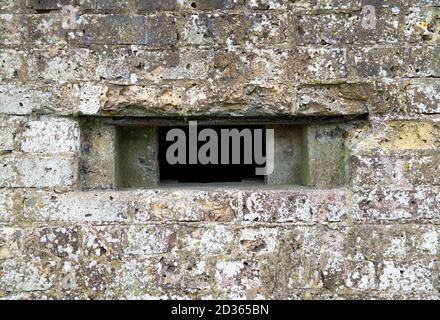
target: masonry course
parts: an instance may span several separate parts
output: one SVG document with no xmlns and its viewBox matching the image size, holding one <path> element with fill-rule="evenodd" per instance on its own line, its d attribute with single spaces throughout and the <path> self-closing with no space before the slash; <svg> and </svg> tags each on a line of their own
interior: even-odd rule
<svg viewBox="0 0 440 320">
<path fill-rule="evenodd" d="M 347 0 L 123 0 L 0 0 L 0 299 L 180 299 L 244 298 L 256 299 L 439 299 L 440 170 L 440 2 L 436 0 L 395 0 L 373 1 Z M 128 117 L 182 119 L 194 117 L 211 118 L 307 118 L 314 122 L 306 127 L 308 166 L 307 182 L 301 185 L 223 187 L 219 186 L 159 187 L 118 190 L 114 153 L 117 143 L 115 127 L 105 123 L 104 119 Z M 378 21 L 373 31 L 362 28 L 363 5 L 374 5 Z M 319 122 L 320 117 L 341 117 L 343 124 L 330 125 Z M 365 121 L 352 123 L 351 116 L 363 117 Z"/>
</svg>

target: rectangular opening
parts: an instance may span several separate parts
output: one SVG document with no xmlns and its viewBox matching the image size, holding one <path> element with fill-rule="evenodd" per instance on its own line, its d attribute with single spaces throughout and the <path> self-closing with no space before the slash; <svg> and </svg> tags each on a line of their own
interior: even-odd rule
<svg viewBox="0 0 440 320">
<path fill-rule="evenodd" d="M 335 119 L 268 119 L 198 119 L 196 137 L 190 138 L 189 126 L 192 121 L 179 119 L 119 118 L 91 118 L 84 118 L 81 127 L 81 150 L 80 169 L 81 189 L 86 190 L 109 189 L 141 189 L 172 185 L 192 185 L 203 186 L 214 183 L 219 186 L 234 185 L 302 186 L 325 189 L 342 187 L 347 184 L 348 156 L 346 142 L 349 130 L 365 125 L 364 119 L 339 118 Z M 265 168 L 267 162 L 257 162 L 255 156 L 255 141 L 259 143 L 262 157 L 266 158 L 268 141 L 264 132 L 272 129 L 274 137 L 273 154 L 273 171 L 266 175 L 256 175 L 256 168 Z M 183 135 L 184 163 L 167 160 L 167 152 L 177 141 L 175 137 L 167 141 L 167 135 L 172 130 L 179 130 Z M 222 129 L 230 132 L 235 129 L 239 135 L 244 131 L 251 132 L 247 139 L 238 135 L 238 148 L 233 150 L 233 142 L 228 143 L 229 163 L 225 164 L 221 161 L 225 151 L 221 146 Z M 217 162 L 206 162 L 207 158 L 211 159 L 211 151 L 207 148 L 205 154 L 205 163 L 200 161 L 199 152 L 211 139 L 211 134 L 199 138 L 199 134 L 207 129 L 218 138 L 214 143 Z M 262 131 L 262 140 L 256 139 L 254 133 L 258 130 Z M 233 154 L 237 155 L 237 149 L 239 162 L 233 162 Z M 251 154 L 251 158 L 246 158 L 245 154 Z M 197 143 L 190 147 L 190 141 Z"/>
<path fill-rule="evenodd" d="M 197 183 L 265 183 L 265 177 L 257 174 L 256 168 L 265 167 L 267 161 L 257 161 L 260 157 L 266 157 L 266 128 L 261 125 L 236 125 L 231 126 L 215 125 L 211 126 L 196 126 L 191 133 L 190 126 L 168 127 L 159 127 L 158 131 L 159 143 L 159 160 L 160 184 Z M 179 141 L 181 133 L 184 140 Z"/>
</svg>

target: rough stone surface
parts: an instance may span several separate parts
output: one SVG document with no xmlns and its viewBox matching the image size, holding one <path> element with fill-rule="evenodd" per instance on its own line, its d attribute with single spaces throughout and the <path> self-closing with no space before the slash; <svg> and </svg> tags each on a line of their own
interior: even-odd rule
<svg viewBox="0 0 440 320">
<path fill-rule="evenodd" d="M 440 1 L 436 0 L 89 0 L 0 0 L 0 299 L 428 299 L 439 299 L 440 162 Z M 272 117 L 292 121 L 297 130 L 280 126 L 277 161 L 286 160 L 264 186 L 195 186 L 118 190 L 117 150 L 127 150 L 118 145 L 118 130 L 112 122 L 129 117 L 187 119 L 193 116 L 209 118 Z M 374 29 L 364 28 L 363 5 L 374 5 L 377 19 Z M 145 175 L 135 178 L 158 180 L 157 164 L 141 161 Z M 153 142 L 150 149 L 140 154 L 130 153 L 133 163 L 156 152 Z M 126 186 L 137 187 L 129 178 Z"/>
</svg>

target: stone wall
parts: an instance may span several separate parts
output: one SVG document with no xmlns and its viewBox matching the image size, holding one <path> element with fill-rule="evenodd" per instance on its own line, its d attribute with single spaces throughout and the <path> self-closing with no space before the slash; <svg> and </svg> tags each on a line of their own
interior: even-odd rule
<svg viewBox="0 0 440 320">
<path fill-rule="evenodd" d="M 192 298 L 367 299 L 436 299 L 440 298 L 439 258 L 440 190 L 440 1 L 436 0 L 69 0 L 0 0 L 0 297 L 6 299 L 88 298 L 99 299 Z M 83 119 L 126 117 L 233 117 L 302 118 L 313 119 L 312 137 L 321 117 L 340 117 L 348 123 L 344 136 L 346 184 L 335 189 L 320 185 L 234 188 L 208 187 L 115 190 L 112 159 L 105 158 L 114 147 L 106 138 L 113 129 L 89 132 L 82 125 Z M 366 5 L 372 5 L 376 11 L 375 28 L 365 27 Z M 310 162 L 324 174 L 327 165 L 334 166 L 338 159 L 330 157 Z M 88 170 L 98 176 L 85 182 L 81 167 L 92 156 Z M 350 125 L 352 115 L 369 119 L 361 125 Z M 91 142 L 98 147 L 88 154 L 86 146 Z"/>
</svg>

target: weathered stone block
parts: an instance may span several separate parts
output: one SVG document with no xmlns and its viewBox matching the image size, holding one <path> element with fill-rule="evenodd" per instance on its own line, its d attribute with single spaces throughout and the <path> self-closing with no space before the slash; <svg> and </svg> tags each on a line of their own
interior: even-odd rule
<svg viewBox="0 0 440 320">
<path fill-rule="evenodd" d="M 347 77 L 347 53 L 345 49 L 331 48 L 314 48 L 300 47 L 300 48 L 292 50 L 286 53 L 281 53 L 281 58 L 283 69 L 282 71 L 287 81 L 296 81 L 300 83 L 338 81 Z"/>
<path fill-rule="evenodd" d="M 321 0 L 311 1 L 305 0 L 301 0 L 297 2 L 299 3 L 294 3 L 294 6 L 299 6 L 300 8 L 313 9 L 358 9 L 362 7 L 362 4 L 363 0 L 355 0 L 351 1 L 339 0 Z"/>
<path fill-rule="evenodd" d="M 202 80 L 208 78 L 208 74 L 213 58 L 213 52 L 208 50 L 179 49 L 181 50 L 147 51 L 146 50 L 138 51 L 135 57 L 130 59 L 130 71 L 135 74 L 138 81 L 187 80 Z"/>
<path fill-rule="evenodd" d="M 380 264 L 381 269 L 379 277 L 379 290 L 395 292 L 434 292 L 433 279 L 432 275 L 434 265 L 433 261 L 428 261 L 413 263 L 409 263 L 405 262 L 401 263 L 397 263 L 392 261 L 385 261 L 381 266 Z"/>
<path fill-rule="evenodd" d="M 205 191 L 197 190 L 179 190 L 170 188 L 170 190 L 153 191 L 155 190 L 141 192 L 137 193 L 137 200 L 135 203 L 135 208 L 134 221 L 141 223 L 147 221 L 198 221 L 225 222 L 238 221 L 241 217 L 241 209 L 243 198 L 241 191 L 237 190 L 209 190 Z"/>
<path fill-rule="evenodd" d="M 63 194 L 59 194 L 48 192 L 29 192 L 24 203 L 24 214 L 26 218 L 32 220 L 32 216 L 41 219 L 41 217 L 48 218 L 54 221 L 92 221 L 96 223 L 115 222 L 122 222 L 132 218 L 134 223 L 142 223 L 150 221 L 213 221 L 224 222 L 237 221 L 239 214 L 242 194 L 237 190 L 208 191 L 186 190 L 170 190 L 164 191 L 150 190 L 141 190 L 139 191 L 110 191 L 88 192 L 71 192 Z"/>
<path fill-rule="evenodd" d="M 388 78 L 383 81 L 376 81 L 371 87 L 366 85 L 362 87 L 369 89 L 368 90 L 368 100 L 369 110 L 370 114 L 380 114 L 384 116 L 394 114 L 400 114 L 405 113 L 408 108 L 406 95 L 405 90 L 407 83 L 403 81 L 395 80 L 397 81 L 390 81 Z"/>
<path fill-rule="evenodd" d="M 300 86 L 298 89 L 298 96 L 296 105 L 293 111 L 293 114 L 302 116 L 323 115 L 366 114 L 371 107 L 372 103 L 370 100 L 372 100 L 371 94 L 374 89 L 370 84 L 341 84 L 339 85 L 318 85 Z"/>
<path fill-rule="evenodd" d="M 251 84 L 237 82 L 233 83 L 226 81 L 222 81 L 215 84 L 190 82 L 186 84 L 176 84 L 168 83 L 160 85 L 111 86 L 101 100 L 97 101 L 97 108 L 87 114 L 147 116 L 185 116 L 189 115 L 218 116 L 236 116 L 243 115 L 264 116 L 291 115 L 291 105 L 295 97 L 294 89 L 285 85 Z M 90 99 L 99 100 L 99 91 L 96 95 L 92 95 Z M 84 106 L 88 108 L 89 104 Z"/>
<path fill-rule="evenodd" d="M 245 6 L 250 9 L 259 10 L 277 10 L 287 9 L 289 5 L 289 1 L 283 0 L 245 0 Z"/>
<path fill-rule="evenodd" d="M 85 237 L 94 233 L 101 237 L 107 236 L 100 229 L 76 226 L 68 227 L 52 227 L 30 228 L 23 231 L 18 240 L 26 244 L 23 248 L 23 258 L 8 259 L 0 267 L 1 278 L 0 283 L 0 292 L 18 291 L 23 292 L 52 289 L 57 292 L 57 297 L 62 296 L 66 298 L 82 297 L 91 299 L 105 296 L 109 298 L 117 292 L 119 268 L 120 263 L 108 254 L 100 259 L 83 254 L 90 243 L 84 243 L 82 239 L 93 240 Z M 81 294 L 81 288 L 86 290 L 87 294 Z M 52 293 L 48 292 L 46 298 L 50 297 Z M 106 265 L 106 261 L 112 266 Z M 104 291 L 108 293 L 99 293 Z"/>
<path fill-rule="evenodd" d="M 407 110 L 412 113 L 423 114 L 435 114 L 440 113 L 440 81 L 424 81 L 422 82 L 413 82 L 407 87 L 408 101 L 409 105 Z"/>
<path fill-rule="evenodd" d="M 0 154 L 4 153 L 11 152 L 15 149 L 15 136 L 20 128 L 18 128 L 19 122 L 19 118 L 12 118 L 0 116 Z"/>
<path fill-rule="evenodd" d="M 24 124 L 24 129 L 21 135 L 21 151 L 28 153 L 39 153 L 50 154 L 71 153 L 75 154 L 79 151 L 80 139 L 80 134 L 78 122 L 67 119 L 52 119 L 48 118 L 46 119 L 31 121 Z"/>
<path fill-rule="evenodd" d="M 49 273 L 51 276 L 55 270 L 48 265 L 44 269 L 41 265 L 41 260 L 36 259 L 24 261 L 16 259 L 8 259 L 1 264 L 0 269 L 0 292 L 23 292 L 39 290 L 39 291 L 48 290 L 51 288 L 50 279 Z"/>
<path fill-rule="evenodd" d="M 158 10 L 169 11 L 174 10 L 179 7 L 178 6 L 178 1 L 176 0 L 164 0 L 160 1 L 152 0 L 136 0 L 136 7 L 138 10 L 145 11 L 160 11 Z"/>
<path fill-rule="evenodd" d="M 260 279 L 259 264 L 257 261 L 234 261 L 227 260 L 223 261 L 219 261 L 216 265 L 215 269 L 216 271 L 215 276 L 219 298 L 230 299 L 257 299 L 261 297 L 260 292 L 262 284 Z"/>
<path fill-rule="evenodd" d="M 130 78 L 131 73 L 138 69 L 133 68 L 132 64 L 130 63 L 133 58 L 131 53 L 129 49 L 124 47 L 123 48 L 113 47 L 111 50 L 97 50 L 97 58 L 96 75 L 101 79 L 114 82 L 122 82 L 123 84 L 127 84 L 131 82 L 136 82 L 137 76 L 134 80 Z"/>
<path fill-rule="evenodd" d="M 0 49 L 0 81 L 9 80 L 16 80 L 23 76 L 24 70 L 25 70 L 24 65 L 24 59 L 23 52 L 13 49 Z"/>
<path fill-rule="evenodd" d="M 62 45 L 66 44 L 66 30 L 62 28 L 62 15 L 49 15 L 43 14 L 36 16 L 37 15 L 21 14 L 0 14 L 0 28 L 3 32 L 0 37 L 0 43 L 9 46 L 40 45 L 44 44 L 51 45 Z"/>
<path fill-rule="evenodd" d="M 354 156 L 350 159 L 351 173 L 351 182 L 354 186 L 395 185 L 407 186 L 422 185 L 440 185 L 440 179 L 438 176 L 438 162 L 440 159 L 440 154 L 437 152 L 428 152 L 418 153 L 416 157 L 413 153 L 396 153 L 394 152 L 388 155 L 379 154 Z"/>
<path fill-rule="evenodd" d="M 287 15 L 277 14 L 220 14 L 216 15 L 206 14 L 188 15 L 183 21 L 179 21 L 180 36 L 180 40 L 183 45 L 191 44 L 196 45 L 207 45 L 214 46 L 225 45 L 232 50 L 235 50 L 234 46 L 241 45 L 245 43 L 251 43 L 258 46 L 264 46 L 286 42 L 286 32 L 288 23 L 288 19 Z"/>
<path fill-rule="evenodd" d="M 386 47 L 362 48 L 349 51 L 349 58 L 350 78 L 353 79 L 376 78 L 386 78 L 395 77 L 401 74 L 405 63 L 404 58 L 404 52 L 402 48 L 396 47 L 391 47 Z"/>
<path fill-rule="evenodd" d="M 437 221 L 439 218 L 439 212 L 440 197 L 437 189 L 433 187 L 421 187 L 408 189 L 396 188 L 391 187 L 380 187 L 360 189 L 354 192 L 352 199 L 353 212 L 355 220 L 364 221 L 422 221 L 429 220 Z"/>
<path fill-rule="evenodd" d="M 156 47 L 167 47 L 175 45 L 177 41 L 177 37 L 176 18 L 169 16 L 141 16 L 119 15 L 83 15 L 80 20 L 78 29 L 73 40 L 77 41 L 81 44 L 122 44 L 145 45 Z"/>
<path fill-rule="evenodd" d="M 80 239 L 81 235 L 80 227 L 72 226 L 68 227 L 61 227 L 57 228 L 51 227 L 44 227 L 33 229 L 31 234 L 27 234 L 25 238 L 26 244 L 25 253 L 29 256 L 41 257 L 42 258 L 46 257 L 71 258 L 78 257 L 80 253 L 81 245 Z"/>
<path fill-rule="evenodd" d="M 4 45 L 8 45 L 21 44 L 26 37 L 27 33 L 27 27 L 26 23 L 23 23 L 25 19 L 20 14 L 20 16 L 9 14 L 0 14 L 0 29 L 2 32 L 0 36 L 0 43 Z"/>
<path fill-rule="evenodd" d="M 177 237 L 177 232 L 175 228 L 166 226 L 164 227 L 160 227 L 154 225 L 150 226 L 133 226 L 127 229 L 127 247 L 124 252 L 129 255 L 143 256 L 147 255 L 168 253 L 174 251 L 178 240 Z"/>
<path fill-rule="evenodd" d="M 75 101 L 75 104 L 73 108 L 73 114 L 92 115 L 97 114 L 102 105 L 106 103 L 107 99 L 106 95 L 108 90 L 107 86 L 101 84 L 89 83 L 83 83 L 80 85 L 73 85 L 73 101 Z"/>
<path fill-rule="evenodd" d="M 99 192 L 95 193 L 87 192 L 56 194 L 57 193 L 36 191 L 27 193 L 24 205 L 24 215 L 26 219 L 31 220 L 51 219 L 53 221 L 92 221 L 96 223 L 117 222 L 127 221 L 129 212 L 129 204 L 131 203 L 127 198 L 125 193 Z"/>
<path fill-rule="evenodd" d="M 185 250 L 192 255 L 197 255 L 211 257 L 215 255 L 229 255 L 234 251 L 236 243 L 236 233 L 233 229 L 220 225 L 213 225 L 215 226 L 197 227 L 188 227 L 181 231 L 181 240 L 179 244 L 181 249 Z"/>
<path fill-rule="evenodd" d="M 348 147 L 352 154 L 359 155 L 371 155 L 384 148 L 389 152 L 398 151 L 422 151 L 435 149 L 435 128 L 431 123 L 419 125 L 420 127 L 415 126 L 410 122 L 406 123 L 398 122 L 392 123 L 381 121 L 372 121 L 369 126 L 361 128 L 354 128 L 350 131 L 346 142 Z M 418 135 L 420 135 L 420 138 L 413 138 L 411 134 L 407 135 L 405 133 L 406 129 L 400 131 L 398 123 L 403 128 L 407 128 Z M 381 130 L 376 129 L 381 127 Z"/>
<path fill-rule="evenodd" d="M 27 0 L 27 6 L 31 8 L 37 10 L 54 10 L 59 9 L 63 6 L 67 5 L 72 4 L 73 1 L 69 0 Z"/>
<path fill-rule="evenodd" d="M 13 151 L 14 149 L 14 134 L 10 127 L 6 127 L 0 126 L 0 153 L 9 152 Z"/>
<path fill-rule="evenodd" d="M 393 8 L 398 7 L 404 7 L 409 5 L 412 0 L 362 0 L 362 5 L 371 5 L 380 8 L 385 7 L 389 7 Z M 426 0 L 426 1 L 438 1 L 436 0 Z M 420 0 L 422 1 L 421 2 L 425 1 L 425 0 Z"/>
<path fill-rule="evenodd" d="M 436 7 L 428 7 L 419 6 L 413 7 L 407 9 L 405 16 L 405 23 L 404 30 L 405 40 L 409 42 L 413 42 L 431 44 L 440 42 L 440 8 Z"/>
<path fill-rule="evenodd" d="M 440 77 L 440 61 L 438 58 L 439 46 L 419 46 L 415 47 L 405 48 L 404 58 L 405 66 L 402 73 L 406 77 L 414 78 L 427 77 Z"/>
<path fill-rule="evenodd" d="M 0 85 L 0 113 L 18 115 L 27 115 L 33 112 L 37 113 L 46 114 L 69 115 L 73 113 L 73 106 L 76 105 L 76 98 L 73 89 L 75 87 L 70 84 L 60 85 L 34 84 L 10 84 Z"/>
<path fill-rule="evenodd" d="M 358 261 L 347 259 L 329 258 L 331 259 L 326 260 L 321 272 L 322 276 L 322 288 L 334 292 L 343 291 L 344 289 L 357 290 L 355 291 L 364 290 L 368 288 L 375 288 L 376 271 L 373 262 L 367 261 Z"/>
<path fill-rule="evenodd" d="M 0 2 L 0 12 L 9 13 L 16 13 L 25 11 L 26 4 L 27 0 L 4 0 Z"/>
<path fill-rule="evenodd" d="M 334 14 L 311 14 L 295 16 L 292 17 L 291 33 L 297 43 L 302 44 L 357 44 L 396 43 L 400 40 L 399 31 L 399 10 L 395 13 L 389 10 L 376 12 L 376 29 L 367 29 L 363 27 L 363 13 L 357 12 Z"/>
<path fill-rule="evenodd" d="M 96 2 L 96 9 L 100 11 L 105 12 L 121 11 L 126 10 L 130 8 L 130 0 L 121 0 L 117 1 L 109 0 L 95 0 Z"/>
<path fill-rule="evenodd" d="M 135 256 L 129 260 L 125 260 L 121 284 L 124 288 L 125 293 L 128 298 L 135 299 L 147 299 L 155 296 L 159 296 L 163 298 L 174 299 L 185 297 L 192 299 L 196 299 L 204 293 L 209 294 L 202 289 L 210 289 L 213 278 L 212 273 L 208 268 L 210 267 L 205 260 L 200 261 L 191 256 L 183 261 L 177 257 L 167 256 L 141 258 Z"/>
<path fill-rule="evenodd" d="M 37 10 L 54 10 L 59 9 L 63 6 L 71 4 L 73 2 L 70 0 L 27 0 L 27 5 L 31 8 Z"/>
<path fill-rule="evenodd" d="M 45 156 L 17 155 L 8 155 L 0 156 L 0 165 L 2 169 L 0 172 L 0 187 L 25 188 L 46 188 L 69 189 L 73 187 L 77 181 L 77 165 L 75 157 L 69 156 L 53 156 L 55 157 Z"/>
<path fill-rule="evenodd" d="M 439 134 L 439 128 L 434 121 L 427 121 L 419 122 L 406 120 L 408 121 L 372 121 L 369 126 L 362 129 L 355 129 L 350 136 L 349 142 L 351 151 L 356 154 L 364 154 L 373 151 L 383 150 L 388 152 L 393 151 L 414 151 L 433 150 L 437 149 Z"/>
<path fill-rule="evenodd" d="M 215 10 L 217 9 L 222 10 L 226 10 L 235 9 L 242 5 L 244 1 L 245 0 L 182 0 L 188 5 L 192 8 L 194 9 L 207 10 Z"/>
<path fill-rule="evenodd" d="M 311 223 L 331 221 L 341 221 L 347 214 L 345 206 L 345 192 L 341 191 L 298 191 L 293 192 L 283 191 L 259 192 L 246 192 L 242 201 L 245 205 L 243 213 L 245 221 L 292 222 L 303 223 Z"/>
<path fill-rule="evenodd" d="M 11 259 L 15 257 L 19 257 L 22 253 L 23 241 L 23 230 L 19 228 L 9 227 L 0 227 L 0 261 L 2 260 Z"/>
<path fill-rule="evenodd" d="M 50 80 L 63 82 L 67 81 L 82 80 L 99 80 L 95 74 L 97 60 L 96 56 L 92 50 L 84 48 L 76 48 L 69 50 L 55 48 L 51 50 L 43 50 L 35 49 L 30 52 L 28 58 L 28 66 L 29 78 L 32 80 Z"/>
<path fill-rule="evenodd" d="M 19 220 L 22 216 L 23 203 L 24 199 L 23 194 L 20 190 L 2 189 L 0 191 L 0 223 L 6 222 L 10 222 Z"/>
<path fill-rule="evenodd" d="M 240 231 L 239 236 L 239 252 L 245 256 L 263 255 L 274 254 L 280 249 L 279 239 L 281 233 L 285 230 L 280 230 L 276 228 L 270 227 L 261 227 L 257 228 L 245 228 Z"/>
<path fill-rule="evenodd" d="M 417 149 L 422 150 L 437 149 L 440 135 L 440 128 L 433 123 L 429 122 L 399 121 L 390 121 L 388 124 L 389 126 L 385 137 L 380 142 L 380 146 L 386 150 L 406 150 Z"/>
<path fill-rule="evenodd" d="M 343 243 L 344 247 L 342 254 L 354 257 L 361 254 L 365 259 L 379 263 L 385 261 L 408 262 L 420 261 L 435 258 L 439 248 L 439 228 L 435 226 L 409 225 L 400 225 L 370 226 L 358 226 L 348 229 Z"/>
</svg>

